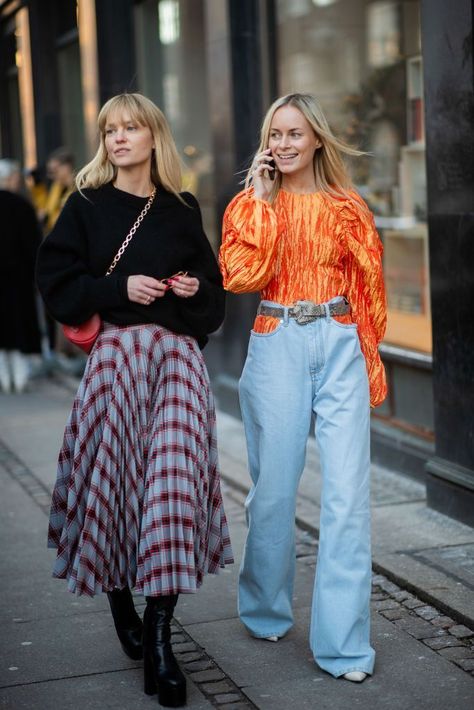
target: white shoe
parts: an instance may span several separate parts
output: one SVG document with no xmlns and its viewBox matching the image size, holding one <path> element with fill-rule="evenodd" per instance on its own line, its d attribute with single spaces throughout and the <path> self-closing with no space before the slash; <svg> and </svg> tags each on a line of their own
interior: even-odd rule
<svg viewBox="0 0 474 710">
<path fill-rule="evenodd" d="M 19 351 L 10 351 L 10 361 L 13 384 L 16 392 L 21 393 L 24 391 L 29 377 L 29 364 L 27 358 Z"/>
<path fill-rule="evenodd" d="M 265 637 L 265 640 L 273 642 L 277 642 L 279 639 L 279 637 L 275 635 L 267 637 Z"/>
<path fill-rule="evenodd" d="M 367 674 L 363 672 L 359 671 L 353 671 L 351 672 L 345 673 L 343 677 L 347 680 L 354 682 L 362 682 L 367 676 Z"/>
<path fill-rule="evenodd" d="M 11 391 L 11 385 L 12 387 L 11 379 L 10 368 L 8 356 L 6 351 L 0 349 L 0 387 L 3 392 L 8 393 Z"/>
</svg>

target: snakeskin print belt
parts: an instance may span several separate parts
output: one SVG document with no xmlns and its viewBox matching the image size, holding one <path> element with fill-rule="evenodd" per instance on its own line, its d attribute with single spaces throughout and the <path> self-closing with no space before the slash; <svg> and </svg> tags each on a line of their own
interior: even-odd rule
<svg viewBox="0 0 474 710">
<path fill-rule="evenodd" d="M 326 315 L 326 311 L 325 304 L 316 304 L 311 301 L 298 301 L 295 305 L 288 308 L 288 317 L 295 319 L 298 324 L 304 325 Z M 285 307 L 281 306 L 271 306 L 260 303 L 256 314 L 279 318 L 283 318 L 285 314 Z M 347 300 L 344 299 L 340 301 L 329 303 L 329 316 L 344 315 L 350 312 L 350 306 Z"/>
</svg>

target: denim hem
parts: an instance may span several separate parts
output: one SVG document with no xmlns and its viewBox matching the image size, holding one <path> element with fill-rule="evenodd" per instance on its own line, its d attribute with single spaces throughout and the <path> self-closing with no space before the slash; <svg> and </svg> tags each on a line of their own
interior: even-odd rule
<svg viewBox="0 0 474 710">
<path fill-rule="evenodd" d="M 354 666 L 348 667 L 342 670 L 332 671 L 322 666 L 314 656 L 315 664 L 324 671 L 331 675 L 335 678 L 339 678 L 347 673 L 356 671 L 358 672 L 362 672 L 370 676 L 373 675 L 374 667 L 375 666 L 371 665 L 370 670 L 366 667 L 358 666 Z"/>
</svg>

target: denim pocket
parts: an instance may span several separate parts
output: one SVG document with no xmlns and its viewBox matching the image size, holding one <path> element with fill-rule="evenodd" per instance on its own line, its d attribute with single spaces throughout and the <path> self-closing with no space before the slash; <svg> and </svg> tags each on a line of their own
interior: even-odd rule
<svg viewBox="0 0 474 710">
<path fill-rule="evenodd" d="M 333 318 L 334 317 L 330 317 L 330 323 L 335 325 L 340 328 L 345 329 L 351 329 L 356 330 L 358 327 L 357 323 L 352 323 L 348 324 L 344 323 L 341 323 Z"/>
<path fill-rule="evenodd" d="M 264 338 L 262 339 L 270 338 L 278 334 L 283 328 L 283 321 L 280 321 L 280 322 L 275 329 L 268 333 L 261 333 L 257 332 L 252 329 L 250 332 L 251 337 L 258 338 Z"/>
</svg>

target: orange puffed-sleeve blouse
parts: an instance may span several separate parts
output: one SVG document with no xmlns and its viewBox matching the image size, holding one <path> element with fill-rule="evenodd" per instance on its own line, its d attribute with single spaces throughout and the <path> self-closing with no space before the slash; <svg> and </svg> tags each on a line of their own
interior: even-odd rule
<svg viewBox="0 0 474 710">
<path fill-rule="evenodd" d="M 310 300 L 316 303 L 323 303 L 336 296 L 346 296 L 351 306 L 351 316 L 340 316 L 338 320 L 357 323 L 361 348 L 366 360 L 371 396 L 371 405 L 376 406 L 384 400 L 387 390 L 385 372 L 378 350 L 378 345 L 384 336 L 386 324 L 386 302 L 381 258 L 383 249 L 374 225 L 373 216 L 359 195 L 351 192 L 351 199 L 335 199 L 321 193 L 297 194 L 280 189 L 274 204 L 254 197 L 252 189 L 238 193 L 227 207 L 223 222 L 223 238 L 219 258 L 226 290 L 237 293 L 260 291 L 261 298 L 289 306 L 300 300 Z M 279 320 L 267 316 L 256 316 L 254 327 L 256 332 L 272 332 Z"/>
</svg>

